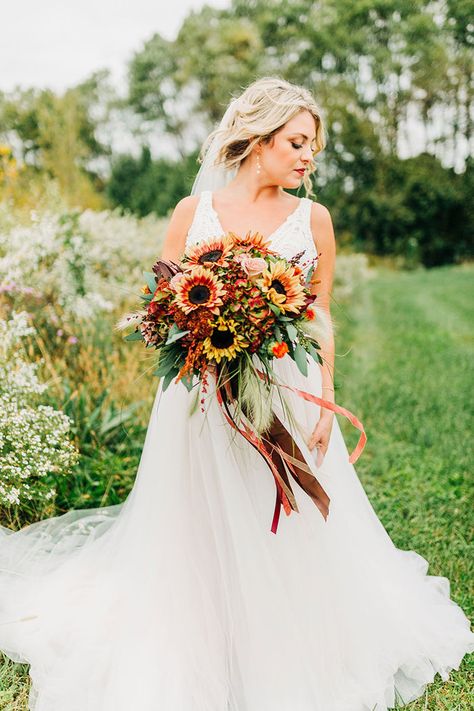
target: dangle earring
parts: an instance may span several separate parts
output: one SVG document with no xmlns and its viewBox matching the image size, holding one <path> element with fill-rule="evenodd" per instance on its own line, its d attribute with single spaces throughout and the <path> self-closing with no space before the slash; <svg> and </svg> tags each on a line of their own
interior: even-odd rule
<svg viewBox="0 0 474 711">
<path fill-rule="evenodd" d="M 257 167 L 256 172 L 258 176 L 261 172 L 261 169 L 260 158 L 259 154 L 257 152 Z"/>
</svg>

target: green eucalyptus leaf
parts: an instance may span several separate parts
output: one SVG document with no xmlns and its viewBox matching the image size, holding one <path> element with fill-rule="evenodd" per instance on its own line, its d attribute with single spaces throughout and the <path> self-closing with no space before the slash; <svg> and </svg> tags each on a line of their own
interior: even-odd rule
<svg viewBox="0 0 474 711">
<path fill-rule="evenodd" d="M 309 344 L 307 349 L 309 353 L 315 361 L 321 364 L 323 363 L 323 361 L 320 355 L 316 349 L 313 345 L 314 344 Z"/>
<path fill-rule="evenodd" d="M 178 332 L 171 335 L 171 328 L 168 337 L 167 341 L 166 339 L 165 345 L 169 345 L 182 338 L 182 337 L 190 332 L 189 330 L 183 331 L 178 331 Z"/>
<path fill-rule="evenodd" d="M 168 372 L 174 368 L 174 367 L 173 363 L 166 363 L 168 364 L 159 363 L 157 367 L 153 372 L 154 375 L 161 377 L 165 377 L 168 373 Z"/>
<path fill-rule="evenodd" d="M 306 276 L 306 284 L 309 284 L 313 274 L 315 266 L 313 263 L 308 272 Z"/>
<path fill-rule="evenodd" d="M 155 375 L 163 376 L 167 374 L 170 369 L 176 367 L 176 354 L 170 349 L 162 348 L 160 351 L 156 370 L 154 372 Z"/>
<path fill-rule="evenodd" d="M 186 388 L 188 392 L 192 392 L 191 391 L 193 387 L 193 373 L 191 373 L 187 376 L 182 376 L 181 381 Z"/>
<path fill-rule="evenodd" d="M 126 341 L 131 341 L 144 340 L 143 335 L 141 331 L 136 331 L 124 337 L 125 342 Z"/>
<path fill-rule="evenodd" d="M 179 369 L 174 367 L 173 368 L 169 370 L 165 376 L 163 378 L 163 391 L 165 391 L 174 378 L 178 375 L 179 371 Z"/>
<path fill-rule="evenodd" d="M 293 324 L 289 323 L 287 323 L 286 328 L 287 333 L 290 340 L 295 341 L 297 338 L 298 334 L 297 330 Z"/>
<path fill-rule="evenodd" d="M 294 350 L 294 359 L 301 373 L 305 376 L 309 375 L 308 374 L 307 354 L 304 348 L 299 344 L 297 344 Z"/>
<path fill-rule="evenodd" d="M 146 282 L 149 288 L 152 293 L 151 296 L 152 296 L 157 286 L 155 278 L 155 274 L 151 272 L 144 272 L 143 274 Z"/>
</svg>

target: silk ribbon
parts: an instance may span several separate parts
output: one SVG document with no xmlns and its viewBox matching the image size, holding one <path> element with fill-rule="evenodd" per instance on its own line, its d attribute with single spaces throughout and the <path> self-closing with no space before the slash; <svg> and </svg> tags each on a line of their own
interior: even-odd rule
<svg viewBox="0 0 474 711">
<path fill-rule="evenodd" d="M 243 421 L 236 423 L 229 408 L 229 402 L 235 400 L 230 385 L 216 387 L 217 399 L 225 418 L 232 428 L 241 434 L 259 453 L 267 463 L 274 477 L 276 488 L 276 498 L 271 530 L 276 535 L 282 506 L 287 516 L 293 511 L 299 511 L 288 474 L 290 473 L 299 485 L 311 498 L 326 521 L 329 511 L 330 499 L 308 465 L 303 454 L 285 425 L 275 416 L 271 426 L 260 437 Z M 288 389 L 307 401 L 345 416 L 361 433 L 358 443 L 349 457 L 349 463 L 355 463 L 364 449 L 367 438 L 362 424 L 356 416 L 345 408 L 294 387 L 273 381 L 274 386 Z M 261 371 L 255 370 L 259 377 L 265 380 L 266 376 Z"/>
</svg>

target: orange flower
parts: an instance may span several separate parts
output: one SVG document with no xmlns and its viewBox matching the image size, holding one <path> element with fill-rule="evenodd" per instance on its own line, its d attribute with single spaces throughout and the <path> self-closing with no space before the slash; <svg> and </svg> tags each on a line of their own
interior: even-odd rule
<svg viewBox="0 0 474 711">
<path fill-rule="evenodd" d="M 230 239 L 232 240 L 233 246 L 248 251 L 251 249 L 255 249 L 266 254 L 277 254 L 270 249 L 270 243 L 260 232 L 251 233 L 250 231 L 243 237 L 231 232 L 229 232 Z"/>
<path fill-rule="evenodd" d="M 304 291 L 304 287 L 301 283 L 300 277 L 296 274 L 293 266 L 288 266 L 284 260 L 279 260 L 270 264 L 266 271 L 262 273 L 262 278 L 257 281 L 269 300 L 283 311 L 288 312 L 298 313 L 305 303 L 306 299 Z"/>
<path fill-rule="evenodd" d="M 277 358 L 281 358 L 288 353 L 288 345 L 284 342 L 280 342 L 282 343 L 278 343 L 272 347 L 272 351 L 273 355 Z"/>
<path fill-rule="evenodd" d="M 212 313 L 218 315 L 220 314 L 219 306 L 224 305 L 221 297 L 225 294 L 225 290 L 222 284 L 211 270 L 199 266 L 194 268 L 179 281 L 176 287 L 176 302 L 181 309 L 187 314 L 200 307 L 205 307 Z"/>
<path fill-rule="evenodd" d="M 209 263 L 213 263 L 226 268 L 228 265 L 227 259 L 230 255 L 233 245 L 232 240 L 227 236 L 214 238 L 194 244 L 186 251 L 187 262 L 183 265 L 186 271 L 195 266 L 204 265 Z"/>
<path fill-rule="evenodd" d="M 314 309 L 310 306 L 308 306 L 304 314 L 307 319 L 310 320 L 314 320 L 316 316 L 316 313 Z"/>
</svg>

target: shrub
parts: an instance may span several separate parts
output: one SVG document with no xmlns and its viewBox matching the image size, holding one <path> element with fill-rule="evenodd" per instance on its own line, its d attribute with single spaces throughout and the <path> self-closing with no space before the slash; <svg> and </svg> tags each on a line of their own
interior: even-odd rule
<svg viewBox="0 0 474 711">
<path fill-rule="evenodd" d="M 56 495 L 55 477 L 68 475 L 78 458 L 77 449 L 68 436 L 72 422 L 64 413 L 40 402 L 40 397 L 48 387 L 45 383 L 40 382 L 36 372 L 39 364 L 26 361 L 23 339 L 36 331 L 28 323 L 26 312 L 14 313 L 8 321 L 0 318 L 0 504 L 7 507 L 33 501 L 38 502 L 50 500 Z"/>
</svg>

